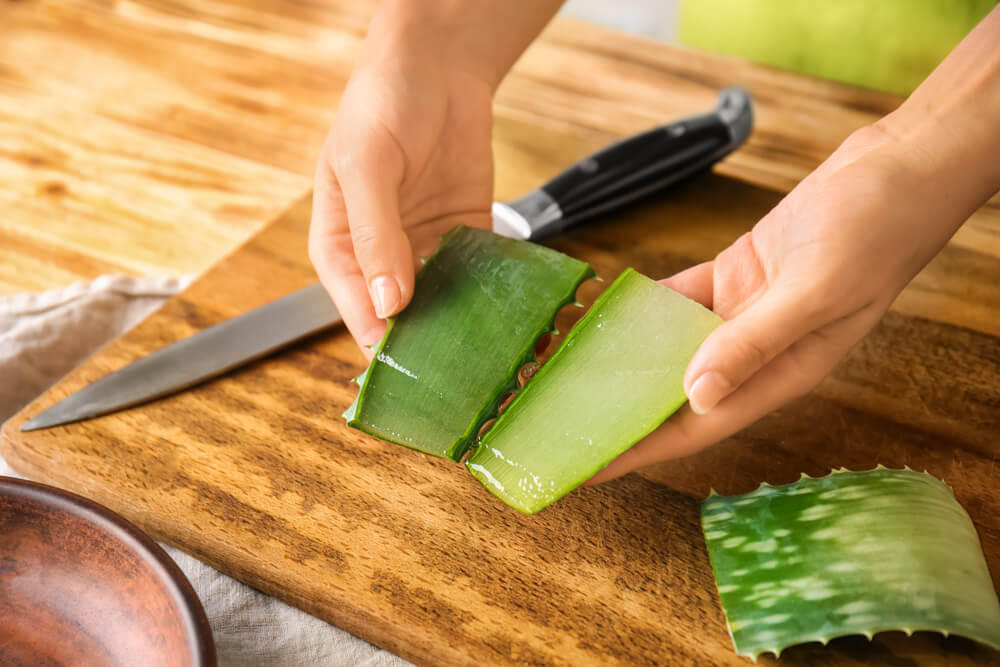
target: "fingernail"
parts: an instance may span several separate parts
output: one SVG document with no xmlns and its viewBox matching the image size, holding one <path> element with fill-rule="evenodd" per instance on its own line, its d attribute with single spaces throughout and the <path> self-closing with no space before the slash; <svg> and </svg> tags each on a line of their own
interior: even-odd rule
<svg viewBox="0 0 1000 667">
<path fill-rule="evenodd" d="M 398 307 L 401 299 L 400 291 L 396 280 L 390 276 L 386 275 L 381 275 L 373 278 L 370 282 L 370 293 L 376 313 L 377 317 L 384 319 L 392 315 Z"/>
<path fill-rule="evenodd" d="M 726 378 L 716 371 L 710 371 L 701 375 L 693 384 L 688 394 L 689 403 L 693 411 L 700 415 L 705 414 L 715 407 L 722 399 L 732 391 L 732 386 Z"/>
</svg>

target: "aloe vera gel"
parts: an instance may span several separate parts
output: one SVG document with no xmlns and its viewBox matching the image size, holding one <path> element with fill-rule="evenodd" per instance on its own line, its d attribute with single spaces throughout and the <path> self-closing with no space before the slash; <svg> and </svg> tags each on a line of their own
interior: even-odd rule
<svg viewBox="0 0 1000 667">
<path fill-rule="evenodd" d="M 568 335 L 565 341 L 482 439 L 466 464 L 472 474 L 507 504 L 525 513 L 536 513 L 575 488 L 662 423 L 686 401 L 682 381 L 687 366 L 702 341 L 723 320 L 699 304 L 628 268 L 599 298 Z"/>
<path fill-rule="evenodd" d="M 594 274 L 587 264 L 536 244 L 508 239 L 488 231 L 459 226 L 447 234 L 417 276 L 414 296 L 409 306 L 389 323 L 387 332 L 376 348 L 373 361 L 358 381 L 361 387 L 355 402 L 345 414 L 349 425 L 378 437 L 429 454 L 460 460 L 474 441 L 483 422 L 496 414 L 498 400 L 515 386 L 519 367 L 534 360 L 534 347 L 538 338 L 552 330 L 554 317 L 561 307 L 574 300 L 579 284 Z"/>
<path fill-rule="evenodd" d="M 360 393 L 345 415 L 350 426 L 428 454 L 463 460 L 474 477 L 507 504 L 524 513 L 535 513 L 571 491 L 659 425 L 685 402 L 682 375 L 701 342 L 722 320 L 706 308 L 628 268 L 597 300 L 553 355 L 478 442 L 483 424 L 497 415 L 501 399 L 518 386 L 518 370 L 535 359 L 534 348 L 539 337 L 552 331 L 556 311 L 573 300 L 580 283 L 594 274 L 587 264 L 535 244 L 508 239 L 487 231 L 459 227 L 448 234 L 418 276 L 413 301 L 389 326 L 368 369 L 359 379 Z"/>
</svg>

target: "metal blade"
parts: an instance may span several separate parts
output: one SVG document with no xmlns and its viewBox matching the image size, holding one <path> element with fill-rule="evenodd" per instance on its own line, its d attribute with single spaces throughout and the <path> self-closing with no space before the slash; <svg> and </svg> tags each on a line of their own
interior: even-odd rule
<svg viewBox="0 0 1000 667">
<path fill-rule="evenodd" d="M 20 430 L 27 431 L 59 425 L 102 415 L 167 395 L 212 378 L 339 323 L 341 317 L 324 289 L 317 283 L 237 317 L 228 320 L 161 349 L 83 388 L 25 423 Z"/>
<path fill-rule="evenodd" d="M 532 233 L 532 229 L 528 221 L 519 213 L 507 205 L 499 202 L 493 202 L 492 209 L 493 231 L 498 234 L 519 240 L 526 240 L 530 239 Z"/>
<path fill-rule="evenodd" d="M 168 395 L 213 378 L 341 322 L 341 317 L 323 287 L 317 283 L 242 315 L 221 323 L 161 349 L 83 388 L 23 424 L 20 431 L 31 431 L 96 417 Z M 500 202 L 493 205 L 493 228 L 497 233 L 517 239 L 528 239 L 531 233 L 530 223 L 519 213 Z"/>
</svg>

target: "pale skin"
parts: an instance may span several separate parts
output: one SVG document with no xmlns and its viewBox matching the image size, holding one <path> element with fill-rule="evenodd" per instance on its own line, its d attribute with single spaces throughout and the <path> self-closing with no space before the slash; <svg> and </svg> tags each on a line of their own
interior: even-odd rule
<svg viewBox="0 0 1000 667">
<path fill-rule="evenodd" d="M 713 259 L 661 281 L 711 308 L 727 320 L 702 345 L 686 370 L 684 385 L 690 404 L 595 476 L 590 483 L 606 481 L 646 465 L 690 455 L 729 436 L 813 388 L 879 320 L 902 289 L 935 256 L 968 217 L 1000 188 L 1000 10 L 996 8 L 974 29 L 897 111 L 856 132 L 748 232 Z M 317 272 L 362 350 L 381 339 L 386 319 L 404 308 L 412 296 L 417 259 L 432 250 L 443 233 L 458 223 L 489 228 L 493 181 L 491 146 L 492 96 L 503 76 L 560 6 L 551 0 L 523 2 L 385 0 L 379 7 L 318 163 L 309 248 Z"/>
</svg>

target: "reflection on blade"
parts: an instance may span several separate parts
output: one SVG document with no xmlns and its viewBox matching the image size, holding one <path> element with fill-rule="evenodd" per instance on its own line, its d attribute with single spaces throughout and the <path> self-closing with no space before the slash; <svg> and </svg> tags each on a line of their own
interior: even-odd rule
<svg viewBox="0 0 1000 667">
<path fill-rule="evenodd" d="M 492 207 L 493 225 L 493 231 L 501 235 L 520 240 L 528 240 L 531 235 L 531 228 L 527 221 L 524 217 L 507 205 L 499 202 L 494 202 Z"/>
</svg>

